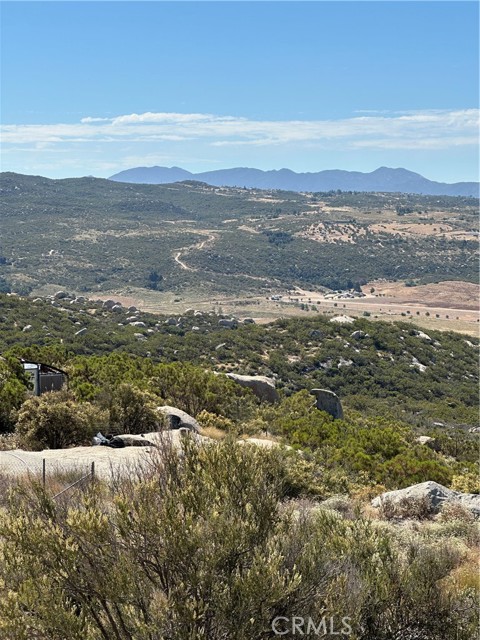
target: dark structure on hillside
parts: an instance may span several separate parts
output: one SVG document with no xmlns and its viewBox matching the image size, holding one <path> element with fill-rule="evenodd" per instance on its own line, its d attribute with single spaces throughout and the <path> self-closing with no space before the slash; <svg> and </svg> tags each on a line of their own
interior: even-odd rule
<svg viewBox="0 0 480 640">
<path fill-rule="evenodd" d="M 38 396 L 45 392 L 61 390 L 68 382 L 68 376 L 65 372 L 50 365 L 25 361 L 22 360 L 22 365 L 26 374 L 30 377 L 32 385 L 32 391 L 33 395 Z"/>
</svg>

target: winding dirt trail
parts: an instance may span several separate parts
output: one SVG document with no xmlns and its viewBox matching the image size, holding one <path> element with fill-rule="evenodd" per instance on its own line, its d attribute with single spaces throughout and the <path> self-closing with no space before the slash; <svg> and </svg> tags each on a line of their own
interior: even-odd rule
<svg viewBox="0 0 480 640">
<path fill-rule="evenodd" d="M 180 248 L 174 255 L 174 259 L 181 268 L 188 271 L 198 271 L 198 269 L 191 267 L 185 263 L 182 259 L 182 254 L 187 254 L 191 251 L 195 249 L 202 250 L 206 245 L 215 241 L 218 236 L 210 232 L 205 231 L 195 230 L 194 234 L 195 233 L 207 237 L 197 243 Z"/>
</svg>

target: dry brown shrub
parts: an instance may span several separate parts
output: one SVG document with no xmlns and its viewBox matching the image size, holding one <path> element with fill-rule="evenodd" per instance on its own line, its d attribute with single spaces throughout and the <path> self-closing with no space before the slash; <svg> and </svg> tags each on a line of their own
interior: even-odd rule
<svg viewBox="0 0 480 640">
<path fill-rule="evenodd" d="M 444 503 L 438 516 L 438 520 L 442 522 L 458 521 L 465 522 L 473 522 L 475 518 L 471 511 L 467 509 L 464 505 L 458 502 L 451 501 Z"/>
<path fill-rule="evenodd" d="M 398 501 L 384 500 L 380 508 L 380 516 L 384 519 L 388 520 L 405 519 L 425 520 L 431 518 L 434 513 L 431 503 L 426 497 L 417 498 L 413 497 L 405 497 Z"/>
<path fill-rule="evenodd" d="M 5 451 L 17 449 L 19 448 L 19 439 L 17 433 L 9 433 L 5 434 L 0 434 L 0 451 Z"/>
</svg>

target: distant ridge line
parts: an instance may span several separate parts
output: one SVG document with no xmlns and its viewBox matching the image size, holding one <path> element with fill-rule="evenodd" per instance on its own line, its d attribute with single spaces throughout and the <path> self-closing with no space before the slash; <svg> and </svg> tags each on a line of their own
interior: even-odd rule
<svg viewBox="0 0 480 640">
<path fill-rule="evenodd" d="M 253 168 L 233 168 L 197 173 L 193 173 L 179 167 L 166 167 L 154 166 L 131 168 L 112 175 L 109 179 L 113 181 L 142 184 L 164 184 L 189 180 L 197 180 L 213 186 L 238 187 L 314 192 L 337 190 L 346 191 L 377 192 L 396 192 L 429 195 L 442 195 L 472 197 L 479 197 L 479 182 L 443 183 L 429 180 L 421 175 L 403 168 L 395 168 L 381 167 L 369 173 L 340 170 L 325 170 L 317 172 L 297 173 L 289 169 L 285 169 L 265 171 Z"/>
</svg>

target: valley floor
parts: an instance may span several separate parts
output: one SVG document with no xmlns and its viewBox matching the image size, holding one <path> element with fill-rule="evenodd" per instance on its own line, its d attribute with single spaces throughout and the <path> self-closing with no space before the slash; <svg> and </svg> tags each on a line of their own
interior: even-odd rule
<svg viewBox="0 0 480 640">
<path fill-rule="evenodd" d="M 190 307 L 204 311 L 216 310 L 242 318 L 251 316 L 259 323 L 267 323 L 281 317 L 310 317 L 312 313 L 319 312 L 329 315 L 346 314 L 353 317 L 363 316 L 386 321 L 404 321 L 411 319 L 415 324 L 425 328 L 452 331 L 475 336 L 479 334 L 479 286 L 470 282 L 451 281 L 409 287 L 403 282 L 373 281 L 363 287 L 365 298 L 327 298 L 323 292 L 298 289 L 291 291 L 272 290 L 269 294 L 242 294 L 234 296 L 211 292 L 207 290 L 189 290 L 178 292 L 159 292 L 133 288 L 89 295 L 102 299 L 113 297 L 124 305 L 134 305 L 144 311 L 165 314 L 180 314 Z"/>
</svg>

